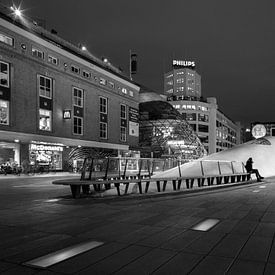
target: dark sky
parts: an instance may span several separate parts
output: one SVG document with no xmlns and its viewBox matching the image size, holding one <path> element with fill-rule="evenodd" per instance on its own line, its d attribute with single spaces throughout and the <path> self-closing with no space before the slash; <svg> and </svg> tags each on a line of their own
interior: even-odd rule
<svg viewBox="0 0 275 275">
<path fill-rule="evenodd" d="M 60 36 L 76 44 L 80 42 L 86 45 L 89 51 L 100 57 L 105 56 L 115 65 L 122 67 L 124 71 L 128 73 L 129 53 L 130 49 L 138 54 L 138 74 L 133 78 L 138 82 L 159 92 L 163 92 L 163 72 L 171 69 L 172 59 L 195 60 L 197 65 L 197 70 L 202 78 L 202 93 L 204 97 L 216 97 L 220 109 L 233 120 L 248 123 L 252 121 L 275 121 L 275 15 L 275 1 L 269 0 L 196 0 L 192 1 L 182 0 L 52 0 L 23 0 L 21 5 L 27 15 L 33 18 L 40 18 L 46 20 L 46 25 L 49 30 L 55 28 Z M 1 0 L 5 5 L 10 5 L 11 1 Z"/>
</svg>

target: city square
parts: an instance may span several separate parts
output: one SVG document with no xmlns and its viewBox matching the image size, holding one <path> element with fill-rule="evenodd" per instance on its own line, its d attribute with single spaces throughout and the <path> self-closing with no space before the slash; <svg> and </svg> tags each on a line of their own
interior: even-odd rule
<svg viewBox="0 0 275 275">
<path fill-rule="evenodd" d="M 231 3 L 224 1 L 196 1 L 172 0 L 168 2 L 156 0 L 125 1 L 79 0 L 40 1 L 30 0 L 1 0 L 0 8 L 0 274 L 250 274 L 275 274 L 275 188 L 274 51 L 275 44 L 273 11 L 275 6 L 272 2 L 260 3 L 254 0 Z"/>
</svg>

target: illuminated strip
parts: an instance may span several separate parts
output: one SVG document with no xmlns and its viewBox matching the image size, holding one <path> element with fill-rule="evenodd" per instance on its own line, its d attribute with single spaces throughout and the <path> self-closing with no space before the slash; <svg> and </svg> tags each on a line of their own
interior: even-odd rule
<svg viewBox="0 0 275 275">
<path fill-rule="evenodd" d="M 92 249 L 98 246 L 104 245 L 103 244 L 103 242 L 91 241 L 92 242 L 88 242 L 69 247 L 46 255 L 35 259 L 24 263 L 24 265 L 35 267 L 44 268 L 48 267 L 70 258 L 74 256 Z"/>
<path fill-rule="evenodd" d="M 217 219 L 207 219 L 199 223 L 192 228 L 190 229 L 201 231 L 207 231 L 211 229 L 213 227 L 218 223 L 219 223 L 219 220 Z"/>
</svg>

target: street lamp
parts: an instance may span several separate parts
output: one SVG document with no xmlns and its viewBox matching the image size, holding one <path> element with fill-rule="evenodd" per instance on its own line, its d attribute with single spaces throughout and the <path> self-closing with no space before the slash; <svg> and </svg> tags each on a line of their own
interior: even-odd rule
<svg viewBox="0 0 275 275">
<path fill-rule="evenodd" d="M 20 8 L 14 7 L 16 6 L 11 6 L 10 8 L 13 12 L 16 17 L 21 17 L 22 16 L 22 12 L 21 12 Z"/>
</svg>

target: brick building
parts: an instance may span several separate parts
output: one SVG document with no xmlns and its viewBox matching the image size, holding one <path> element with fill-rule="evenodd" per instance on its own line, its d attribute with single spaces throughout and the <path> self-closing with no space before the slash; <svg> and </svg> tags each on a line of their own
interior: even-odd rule
<svg viewBox="0 0 275 275">
<path fill-rule="evenodd" d="M 95 148 L 99 151 L 111 151 L 116 154 L 129 150 L 132 146 L 136 147 L 138 143 L 138 123 L 129 121 L 129 117 L 138 112 L 139 92 L 139 87 L 122 74 L 121 71 L 108 62 L 104 62 L 87 51 L 75 46 L 59 37 L 56 33 L 49 32 L 30 21 L 12 18 L 1 11 L 0 16 L 0 164 L 9 160 L 14 161 L 20 164 L 24 160 L 43 165 L 55 165 L 55 169 L 64 169 L 64 165 L 72 148 L 81 147 Z"/>
</svg>

